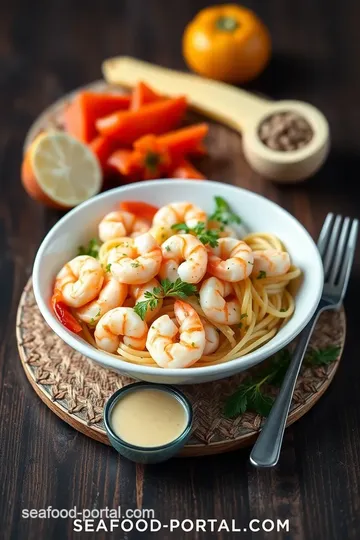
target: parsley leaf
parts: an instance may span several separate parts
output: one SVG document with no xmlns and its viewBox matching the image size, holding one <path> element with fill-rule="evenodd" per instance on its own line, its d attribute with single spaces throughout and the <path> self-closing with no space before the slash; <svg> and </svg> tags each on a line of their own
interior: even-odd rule
<svg viewBox="0 0 360 540">
<path fill-rule="evenodd" d="M 188 234 L 194 234 L 204 245 L 208 243 L 211 247 L 215 247 L 218 245 L 219 231 L 214 229 L 210 230 L 207 230 L 204 222 L 198 222 L 195 227 L 191 228 L 186 225 L 186 223 L 180 223 L 172 225 L 171 229 L 178 231 L 182 231 Z"/>
<path fill-rule="evenodd" d="M 147 300 L 135 303 L 134 310 L 139 316 L 143 321 L 148 311 L 149 310 L 153 311 L 157 307 L 159 300 L 156 296 L 152 296 L 152 295 L 153 294 L 148 291 L 144 293 Z"/>
<path fill-rule="evenodd" d="M 189 296 L 197 295 L 197 289 L 195 285 L 183 281 L 179 278 L 174 282 L 172 282 L 167 278 L 161 281 L 161 286 L 153 288 L 152 292 L 147 290 L 144 295 L 146 300 L 136 303 L 133 310 L 139 315 L 142 320 L 144 320 L 148 310 L 154 310 L 158 306 L 159 300 L 168 297 L 178 297 L 183 299 Z"/>
<path fill-rule="evenodd" d="M 198 238 L 204 245 L 208 244 L 212 247 L 214 247 L 218 246 L 218 241 L 219 235 L 217 231 L 213 229 L 211 230 L 205 230 L 196 232 L 196 228 L 194 229 Z"/>
<path fill-rule="evenodd" d="M 247 398 L 246 385 L 243 384 L 239 386 L 238 390 L 235 392 L 226 400 L 223 412 L 226 417 L 231 418 L 240 415 L 244 414 L 246 412 L 248 403 Z"/>
<path fill-rule="evenodd" d="M 183 223 L 177 223 L 172 225 L 171 228 L 172 229 L 176 231 L 182 231 L 188 234 L 191 230 L 190 227 L 187 226 L 186 223 L 182 222 Z"/>
<path fill-rule="evenodd" d="M 291 352 L 287 349 L 283 349 L 271 357 L 265 367 L 254 376 L 247 377 L 233 394 L 228 397 L 225 402 L 223 412 L 224 416 L 230 418 L 243 414 L 247 411 L 251 411 L 262 416 L 268 416 L 274 401 L 274 398 L 266 392 L 266 385 L 271 385 L 275 387 L 280 387 L 283 381 L 291 361 Z M 337 360 L 341 348 L 337 346 L 329 346 L 322 349 L 310 349 L 306 356 L 304 361 L 307 366 L 312 366 L 327 365 Z"/>
<path fill-rule="evenodd" d="M 263 393 L 261 387 L 268 377 L 258 380 L 250 377 L 241 384 L 236 392 L 229 397 L 225 404 L 224 411 L 224 415 L 231 418 L 240 414 L 244 414 L 247 410 L 252 411 L 263 416 L 268 416 L 274 400 L 273 398 Z"/>
<path fill-rule="evenodd" d="M 100 245 L 99 241 L 95 238 L 94 238 L 89 241 L 89 242 L 87 246 L 79 246 L 78 249 L 78 255 L 87 255 L 96 258 L 98 258 L 98 256 Z"/>
<path fill-rule="evenodd" d="M 322 365 L 327 365 L 333 362 L 338 358 L 341 348 L 338 346 L 329 346 L 322 349 L 311 349 L 306 356 L 305 361 L 308 365 L 309 364 L 317 366 Z"/>
<path fill-rule="evenodd" d="M 263 279 L 267 277 L 266 272 L 262 270 L 260 270 L 258 275 L 256 279 Z"/>
<path fill-rule="evenodd" d="M 111 263 L 108 263 L 105 268 L 106 273 L 107 272 L 110 272 L 111 270 Z"/>
<path fill-rule="evenodd" d="M 229 205 L 222 197 L 216 196 L 215 199 L 215 203 L 216 207 L 214 212 L 209 219 L 212 220 L 217 221 L 226 225 L 233 223 L 241 224 L 241 218 L 232 211 Z"/>
<path fill-rule="evenodd" d="M 169 278 L 161 281 L 161 286 L 163 290 L 163 296 L 174 296 L 179 297 L 184 299 L 189 296 L 195 295 L 197 293 L 197 289 L 195 285 L 190 283 L 184 282 L 179 278 L 174 282 L 170 282 Z"/>
<path fill-rule="evenodd" d="M 270 413 L 272 406 L 274 402 L 274 398 L 268 395 L 264 394 L 261 390 L 256 388 L 256 390 L 251 394 L 251 399 L 248 404 L 248 408 L 254 412 L 262 416 L 267 417 Z"/>
</svg>

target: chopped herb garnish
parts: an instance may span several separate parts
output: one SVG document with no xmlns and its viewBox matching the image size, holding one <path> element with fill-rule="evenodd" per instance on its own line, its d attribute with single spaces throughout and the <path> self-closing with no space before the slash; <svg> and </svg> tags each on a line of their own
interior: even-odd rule
<svg viewBox="0 0 360 540">
<path fill-rule="evenodd" d="M 166 251 L 170 252 L 171 251 L 171 247 L 167 245 L 166 248 L 165 246 Z"/>
<path fill-rule="evenodd" d="M 267 275 L 265 271 L 261 270 L 260 272 L 259 270 L 259 273 L 256 279 L 262 279 L 266 278 Z"/>
<path fill-rule="evenodd" d="M 79 246 L 78 251 L 78 255 L 87 255 L 96 258 L 98 258 L 99 248 L 100 250 L 100 244 L 98 240 L 94 238 L 89 241 L 89 242 L 87 246 Z"/>
<path fill-rule="evenodd" d="M 224 225 L 228 225 L 234 223 L 241 224 L 241 218 L 232 211 L 229 205 L 222 197 L 216 196 L 215 199 L 215 203 L 216 207 L 214 213 L 210 216 L 209 220 L 214 220 L 224 224 Z"/>
<path fill-rule="evenodd" d="M 280 311 L 281 312 L 286 312 L 287 310 L 285 308 L 281 308 Z"/>
<path fill-rule="evenodd" d="M 248 317 L 248 314 L 247 313 L 243 313 L 242 315 L 241 313 L 240 319 L 242 319 Z"/>
<path fill-rule="evenodd" d="M 154 310 L 158 306 L 159 300 L 168 297 L 178 297 L 183 299 L 189 296 L 197 295 L 197 289 L 195 285 L 185 282 L 183 282 L 179 277 L 175 282 L 171 282 L 168 278 L 161 281 L 161 286 L 153 288 L 152 292 L 147 291 L 143 294 L 146 300 L 136 303 L 133 310 L 139 315 L 142 320 L 144 320 L 148 310 Z"/>
<path fill-rule="evenodd" d="M 135 262 L 131 263 L 131 267 L 136 268 L 138 268 L 140 266 L 140 262 L 138 261 L 133 261 Z"/>
<path fill-rule="evenodd" d="M 90 324 L 95 324 L 96 320 L 100 317 L 101 313 L 101 309 L 99 307 L 99 309 L 95 316 L 90 319 Z"/>
<path fill-rule="evenodd" d="M 274 398 L 266 393 L 266 385 L 271 385 L 276 387 L 280 387 L 284 379 L 286 373 L 291 361 L 291 353 L 288 349 L 284 349 L 271 357 L 266 367 L 257 373 L 257 375 L 247 377 L 235 392 L 227 398 L 224 407 L 224 416 L 231 418 L 243 414 L 247 411 L 251 411 L 262 416 L 268 416 L 274 401 Z M 304 361 L 305 365 L 312 366 L 328 365 L 335 361 L 338 357 L 341 348 L 337 346 L 330 346 L 322 349 L 310 349 L 306 355 Z"/>
<path fill-rule="evenodd" d="M 106 273 L 107 272 L 110 272 L 111 270 L 111 263 L 108 263 L 105 268 Z"/>
<path fill-rule="evenodd" d="M 219 233 L 216 229 L 207 230 L 204 222 L 198 222 L 196 226 L 192 228 L 188 227 L 185 223 L 180 223 L 172 225 L 171 229 L 178 231 L 182 231 L 188 234 L 192 234 L 198 237 L 199 240 L 204 244 L 208 244 L 212 247 L 216 247 L 218 244 Z"/>
</svg>

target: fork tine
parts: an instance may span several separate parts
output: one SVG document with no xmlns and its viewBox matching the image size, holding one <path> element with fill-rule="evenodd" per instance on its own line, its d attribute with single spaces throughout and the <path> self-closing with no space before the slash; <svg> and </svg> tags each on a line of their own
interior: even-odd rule
<svg viewBox="0 0 360 540">
<path fill-rule="evenodd" d="M 350 224 L 350 217 L 345 217 L 341 230 L 337 247 L 336 254 L 333 266 L 328 281 L 330 284 L 334 285 L 338 273 L 342 262 L 345 256 L 345 252 L 347 244 L 346 242 Z"/>
<path fill-rule="evenodd" d="M 340 215 L 337 215 L 334 222 L 330 238 L 326 251 L 325 258 L 323 255 L 323 260 L 325 280 L 326 281 L 326 277 L 330 269 L 331 264 L 334 258 L 336 251 L 337 240 L 342 218 Z"/>
<path fill-rule="evenodd" d="M 344 258 L 340 274 L 338 287 L 341 288 L 341 297 L 340 302 L 342 301 L 346 291 L 351 271 L 355 250 L 356 246 L 356 242 L 358 233 L 358 220 L 354 218 L 351 228 L 347 244 Z"/>
<path fill-rule="evenodd" d="M 331 227 L 334 215 L 332 213 L 328 213 L 327 215 L 320 234 L 317 245 L 318 249 L 320 253 L 321 257 L 323 257 L 325 250 L 331 231 Z"/>
</svg>

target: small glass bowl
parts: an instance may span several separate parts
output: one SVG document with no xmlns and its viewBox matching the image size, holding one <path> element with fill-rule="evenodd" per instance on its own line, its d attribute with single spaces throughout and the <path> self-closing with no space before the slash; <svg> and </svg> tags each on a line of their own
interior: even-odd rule
<svg viewBox="0 0 360 540">
<path fill-rule="evenodd" d="M 107 401 L 104 408 L 104 423 L 107 434 L 111 444 L 117 451 L 121 455 L 132 461 L 145 464 L 162 462 L 169 459 L 178 453 L 183 447 L 187 441 L 190 435 L 193 421 L 193 413 L 191 404 L 184 394 L 172 386 L 143 382 L 129 384 L 115 392 Z M 141 390 L 147 388 L 168 392 L 182 404 L 187 415 L 187 422 L 184 431 L 174 440 L 164 445 L 153 447 L 142 447 L 131 444 L 122 440 L 119 436 L 115 434 L 111 426 L 111 416 L 112 410 L 118 400 L 123 398 L 127 393 Z"/>
</svg>

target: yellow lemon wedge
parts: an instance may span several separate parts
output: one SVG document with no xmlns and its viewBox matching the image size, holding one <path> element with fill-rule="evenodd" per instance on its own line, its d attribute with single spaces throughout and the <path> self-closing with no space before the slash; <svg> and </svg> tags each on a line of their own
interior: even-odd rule
<svg viewBox="0 0 360 540">
<path fill-rule="evenodd" d="M 38 135 L 26 151 L 22 166 L 22 182 L 25 189 L 32 198 L 50 207 L 63 208 L 72 208 L 99 193 L 102 185 L 102 173 L 100 165 L 96 157 L 87 146 L 70 135 L 59 131 L 45 132 Z"/>
</svg>

